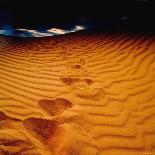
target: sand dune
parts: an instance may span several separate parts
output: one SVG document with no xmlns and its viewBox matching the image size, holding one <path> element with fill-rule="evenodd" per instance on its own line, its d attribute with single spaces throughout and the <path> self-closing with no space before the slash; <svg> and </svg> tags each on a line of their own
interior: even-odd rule
<svg viewBox="0 0 155 155">
<path fill-rule="evenodd" d="M 22 39 L 11 37 L 0 36 L 0 155 L 68 155 L 134 155 L 155 154 L 155 36 L 148 34 L 116 33 L 112 34 L 108 33 L 91 33 L 81 32 L 76 34 L 72 34 L 50 38 Z"/>
</svg>

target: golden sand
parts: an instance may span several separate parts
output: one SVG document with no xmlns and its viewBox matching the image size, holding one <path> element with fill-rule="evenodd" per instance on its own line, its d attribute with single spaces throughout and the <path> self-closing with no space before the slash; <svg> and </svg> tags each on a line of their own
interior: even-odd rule
<svg viewBox="0 0 155 155">
<path fill-rule="evenodd" d="M 155 36 L 143 34 L 137 35 L 126 33 L 119 34 L 81 33 L 71 34 L 52 38 L 22 39 L 0 36 L 0 155 L 99 155 L 142 155 L 146 154 L 155 155 Z"/>
</svg>

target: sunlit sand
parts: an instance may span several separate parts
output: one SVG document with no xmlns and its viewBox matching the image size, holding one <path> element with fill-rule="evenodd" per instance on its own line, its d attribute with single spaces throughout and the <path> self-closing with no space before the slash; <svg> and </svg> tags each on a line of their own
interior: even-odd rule
<svg viewBox="0 0 155 155">
<path fill-rule="evenodd" d="M 0 36 L 0 155 L 12 154 L 25 155 L 123 155 L 134 155 L 155 154 L 155 38 L 153 35 L 125 33 L 120 34 L 79 32 L 79 33 L 53 37 L 29 39 L 22 39 Z"/>
</svg>

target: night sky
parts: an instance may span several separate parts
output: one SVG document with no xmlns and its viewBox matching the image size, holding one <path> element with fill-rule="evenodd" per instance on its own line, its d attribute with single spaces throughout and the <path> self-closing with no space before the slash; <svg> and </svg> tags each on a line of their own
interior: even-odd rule
<svg viewBox="0 0 155 155">
<path fill-rule="evenodd" d="M 56 0 L 58 1 L 40 0 L 37 1 L 33 0 L 0 0 L 0 29 L 8 28 L 32 29 L 48 29 L 52 27 L 62 28 L 67 29 L 72 29 L 77 25 L 82 25 L 86 27 L 108 29 L 123 29 L 137 31 L 137 30 L 146 31 L 155 31 L 155 6 L 153 0 L 111 0 L 95 1 L 95 0 L 87 2 L 81 1 L 66 1 Z"/>
</svg>

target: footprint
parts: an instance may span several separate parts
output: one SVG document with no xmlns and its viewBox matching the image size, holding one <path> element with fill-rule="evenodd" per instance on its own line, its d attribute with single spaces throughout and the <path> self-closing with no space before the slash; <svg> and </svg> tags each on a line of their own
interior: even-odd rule
<svg viewBox="0 0 155 155">
<path fill-rule="evenodd" d="M 83 68 L 83 67 L 85 64 L 85 60 L 81 58 L 77 64 L 73 66 L 75 67 L 73 68 L 79 69 Z"/>
<path fill-rule="evenodd" d="M 68 123 L 69 122 L 59 123 L 58 121 L 54 120 L 47 120 L 39 118 L 29 118 L 25 120 L 24 119 L 23 125 L 24 123 L 25 128 L 35 133 L 40 137 L 37 137 L 38 139 L 42 137 L 42 139 L 40 139 L 44 144 L 48 146 L 52 153 L 52 154 L 57 155 L 63 154 L 66 155 L 81 155 L 80 151 L 78 150 L 83 150 L 81 151 L 85 153 L 83 154 L 88 154 L 87 149 L 87 144 L 94 145 L 93 139 L 81 126 L 77 124 L 72 122 Z M 91 154 L 93 155 L 97 154 L 98 150 L 96 149 L 92 149 L 93 153 Z M 85 142 L 87 143 L 81 143 L 81 140 Z M 76 145 L 79 144 L 81 145 Z"/>
<path fill-rule="evenodd" d="M 43 99 L 39 101 L 38 105 L 46 111 L 51 115 L 54 116 L 58 115 L 64 111 L 72 107 L 73 107 L 73 106 L 72 102 L 69 101 L 63 98 L 58 98 L 54 100 L 49 100 Z"/>
<path fill-rule="evenodd" d="M 79 83 L 83 83 L 84 86 L 85 84 L 90 85 L 94 83 L 95 82 L 90 79 L 86 79 L 74 78 L 67 77 L 67 79 L 65 76 L 64 78 L 60 78 L 60 79 L 63 83 L 67 85 L 72 86 L 75 84 Z"/>
<path fill-rule="evenodd" d="M 99 100 L 104 97 L 105 93 L 104 89 L 102 88 L 100 84 L 96 83 L 90 79 L 89 78 L 84 79 L 76 78 L 61 78 L 60 80 L 67 85 L 71 86 L 71 90 L 74 91 L 75 94 L 80 98 L 91 100 Z"/>
<path fill-rule="evenodd" d="M 80 89 L 75 91 L 76 94 L 79 98 L 91 100 L 99 100 L 103 98 L 105 94 L 105 91 L 101 88 L 94 88 L 90 89 L 80 90 Z"/>
<path fill-rule="evenodd" d="M 61 81 L 65 84 L 70 86 L 76 83 L 77 82 L 81 81 L 80 80 L 79 78 L 71 78 L 67 77 L 67 79 L 65 76 L 64 78 L 60 78 Z"/>
<path fill-rule="evenodd" d="M 4 120 L 8 118 L 4 113 L 0 111 L 0 121 Z"/>
<path fill-rule="evenodd" d="M 46 139 L 50 137 L 50 136 L 58 125 L 59 123 L 57 121 L 53 120 L 48 120 L 39 118 L 35 118 L 31 117 L 32 118 L 28 118 L 23 121 L 23 124 L 25 128 L 30 130 Z"/>
<path fill-rule="evenodd" d="M 93 84 L 95 82 L 90 79 L 84 79 L 85 82 L 89 85 Z"/>
<path fill-rule="evenodd" d="M 83 68 L 82 67 L 81 65 L 74 65 L 74 68 L 79 69 Z"/>
</svg>

